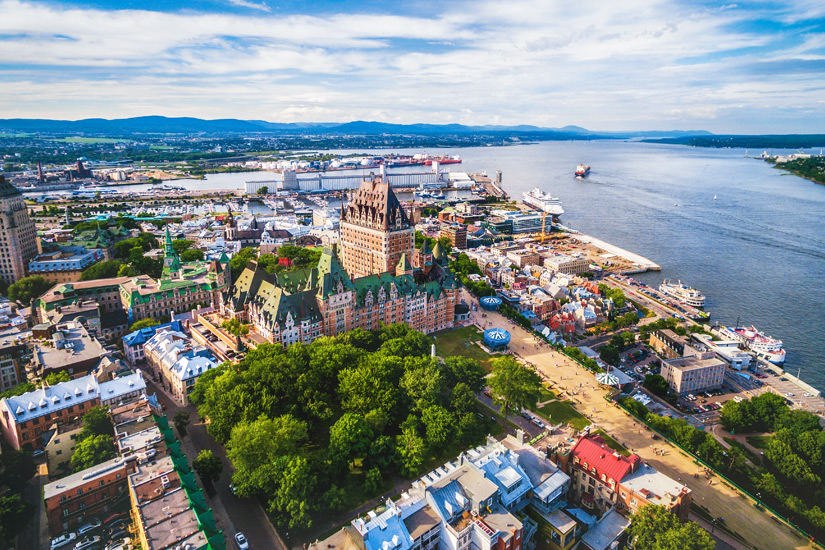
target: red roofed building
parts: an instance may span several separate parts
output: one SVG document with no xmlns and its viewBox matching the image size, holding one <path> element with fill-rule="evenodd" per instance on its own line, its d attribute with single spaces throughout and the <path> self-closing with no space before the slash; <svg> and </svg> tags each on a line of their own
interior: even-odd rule
<svg viewBox="0 0 825 550">
<path fill-rule="evenodd" d="M 641 458 L 635 454 L 625 457 L 607 446 L 600 435 L 587 435 L 579 439 L 570 451 L 567 466 L 567 473 L 572 478 L 570 495 L 574 501 L 578 501 L 585 508 L 602 514 L 618 503 L 618 489 L 622 480 L 641 466 Z"/>
</svg>

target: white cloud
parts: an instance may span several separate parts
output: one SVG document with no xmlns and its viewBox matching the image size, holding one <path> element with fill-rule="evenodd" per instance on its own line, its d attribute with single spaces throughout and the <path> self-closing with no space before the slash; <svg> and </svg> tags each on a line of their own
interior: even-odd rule
<svg viewBox="0 0 825 550">
<path fill-rule="evenodd" d="M 232 6 L 243 7 L 251 9 L 260 10 L 266 12 L 271 12 L 271 8 L 267 4 L 263 2 L 258 3 L 245 0 L 227 0 L 227 3 Z"/>
<path fill-rule="evenodd" d="M 0 0 L 0 55 L 5 60 L 0 108 L 5 116 L 80 118 L 90 116 L 118 117 L 151 114 L 252 118 L 285 121 L 373 119 L 402 122 L 427 122 L 577 124 L 599 129 L 665 128 L 674 125 L 724 131 L 752 127 L 752 131 L 775 131 L 758 125 L 781 124 L 771 112 L 789 113 L 788 105 L 810 105 L 819 99 L 825 80 L 820 71 L 777 78 L 764 62 L 819 62 L 825 38 L 813 26 L 792 42 L 787 37 L 800 29 L 772 32 L 749 30 L 749 20 L 772 14 L 734 5 L 709 10 L 673 0 L 628 0 L 624 2 L 519 0 L 505 3 L 495 0 L 451 4 L 444 12 L 413 16 L 371 14 L 283 15 L 267 13 L 268 4 L 237 0 L 226 1 L 262 12 L 251 16 L 223 13 L 163 13 L 144 10 L 99 10 L 11 0 Z M 776 15 L 788 19 L 792 6 L 778 6 Z M 803 5 L 808 14 L 818 14 L 818 2 Z"/>
</svg>

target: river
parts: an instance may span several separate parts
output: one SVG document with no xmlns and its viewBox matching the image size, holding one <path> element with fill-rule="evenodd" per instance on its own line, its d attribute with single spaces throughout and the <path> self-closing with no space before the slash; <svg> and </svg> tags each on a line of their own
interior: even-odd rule
<svg viewBox="0 0 825 550">
<path fill-rule="evenodd" d="M 678 279 L 701 290 L 707 297 L 706 308 L 713 322 L 750 324 L 783 341 L 787 354 L 786 369 L 825 391 L 825 371 L 822 358 L 825 338 L 825 186 L 787 174 L 758 159 L 746 158 L 743 149 L 716 149 L 615 141 L 544 142 L 504 147 L 441 149 L 428 152 L 462 155 L 463 164 L 448 167 L 453 170 L 494 173 L 502 169 L 504 189 L 515 199 L 536 186 L 561 198 L 565 211 L 561 223 L 646 257 L 662 266 L 662 272 L 639 275 L 637 279 L 657 286 L 663 278 Z M 270 173 L 210 174 L 206 180 L 174 181 L 190 189 L 243 188 L 243 181 L 272 179 Z M 581 162 L 592 166 L 591 174 L 584 181 L 573 178 L 573 170 Z M 421 150 L 395 151 L 399 153 L 415 153 Z"/>
</svg>

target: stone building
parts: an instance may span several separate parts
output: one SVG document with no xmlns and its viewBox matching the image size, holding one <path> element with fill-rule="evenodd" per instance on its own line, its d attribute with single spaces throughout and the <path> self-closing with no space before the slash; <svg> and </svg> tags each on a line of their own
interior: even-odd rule
<svg viewBox="0 0 825 550">
<path fill-rule="evenodd" d="M 385 273 L 395 274 L 395 269 L 402 255 L 413 251 L 414 231 L 404 210 L 388 182 L 384 181 L 380 178 L 374 178 L 366 181 L 353 193 L 348 205 L 342 207 L 340 220 L 341 243 L 341 261 L 343 269 L 354 278 Z"/>
<path fill-rule="evenodd" d="M 38 253 L 35 224 L 29 217 L 27 209 L 20 191 L 0 175 L 0 282 L 9 285 L 25 277 L 30 259 Z"/>
<path fill-rule="evenodd" d="M 335 248 L 324 248 L 318 267 L 277 274 L 269 274 L 254 262 L 250 263 L 234 284 L 221 306 L 222 317 L 236 317 L 253 324 L 259 334 L 268 340 L 286 345 L 298 342 L 309 342 L 320 336 L 333 336 L 358 328 L 370 330 L 385 324 L 404 322 L 414 329 L 427 333 L 453 327 L 457 297 L 456 282 L 447 268 L 447 257 L 439 244 L 431 251 L 426 241 L 419 250 L 412 249 L 412 231 L 390 187 L 375 180 L 363 183 L 353 202 L 342 211 L 341 245 L 342 259 Z M 355 275 L 346 269 L 346 260 L 359 274 Z M 395 260 L 391 271 L 385 262 Z"/>
</svg>

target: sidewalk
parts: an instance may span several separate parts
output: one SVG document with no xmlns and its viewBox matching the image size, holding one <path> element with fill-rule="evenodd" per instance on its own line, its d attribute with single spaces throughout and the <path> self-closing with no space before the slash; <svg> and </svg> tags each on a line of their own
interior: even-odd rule
<svg viewBox="0 0 825 550">
<path fill-rule="evenodd" d="M 751 547 L 743 543 L 726 532 L 722 529 L 718 529 L 708 521 L 694 513 L 690 511 L 688 519 L 697 523 L 710 534 L 717 542 L 716 550 L 723 550 L 727 547 L 737 550 L 750 550 Z M 727 546 L 723 547 L 722 544 Z"/>
</svg>

